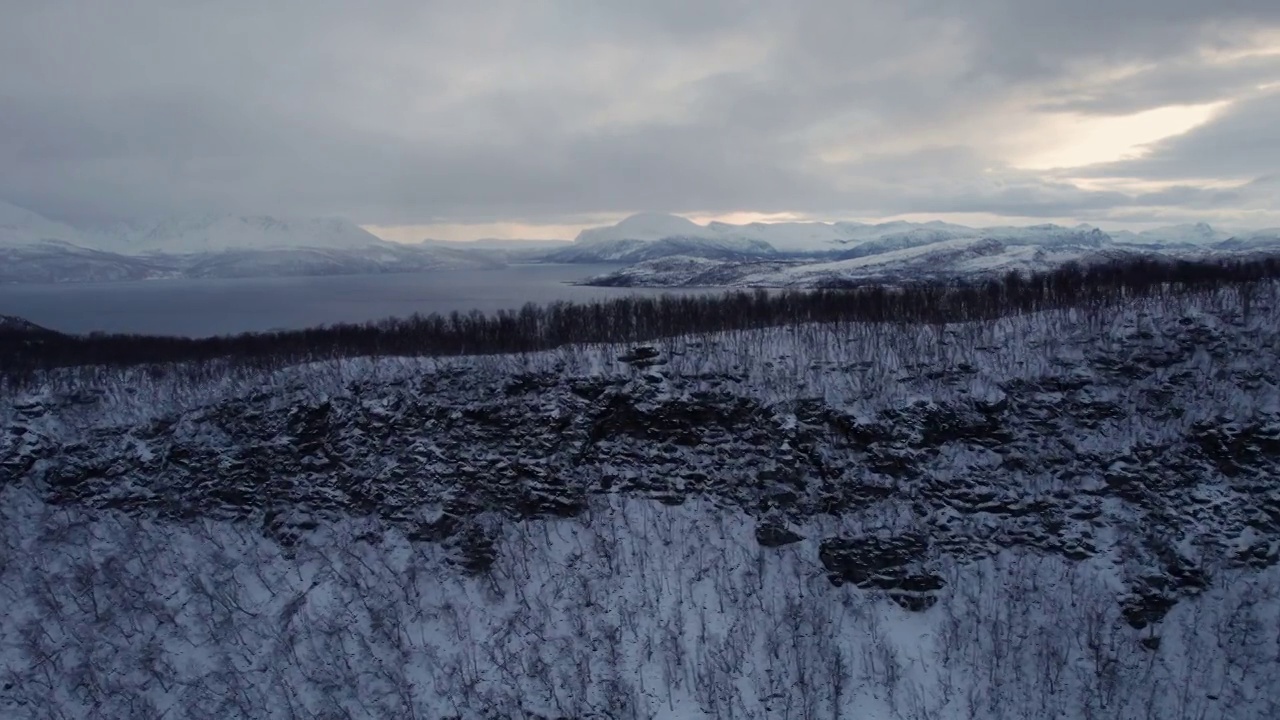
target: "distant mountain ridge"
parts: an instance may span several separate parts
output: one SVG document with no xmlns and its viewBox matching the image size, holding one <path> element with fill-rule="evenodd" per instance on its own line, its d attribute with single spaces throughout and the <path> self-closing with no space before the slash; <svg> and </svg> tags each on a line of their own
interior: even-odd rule
<svg viewBox="0 0 1280 720">
<path fill-rule="evenodd" d="M 630 247 L 676 239 L 689 243 L 700 242 L 712 247 L 734 247 L 763 254 L 821 255 L 855 251 L 868 245 L 880 249 L 896 249 L 960 238 L 993 238 L 1009 244 L 1083 243 L 1093 245 L 1121 244 L 1164 247 L 1210 245 L 1228 240 L 1234 234 L 1215 229 L 1204 223 L 1177 225 L 1138 232 L 1124 231 L 1107 232 L 1086 223 L 1068 227 L 1051 224 L 1019 226 L 972 227 L 938 221 L 924 222 L 893 221 L 874 224 L 854 222 L 796 222 L 735 224 L 712 222 L 701 225 L 681 217 L 644 213 L 629 217 L 616 224 L 582 231 L 574 242 L 574 248 L 583 255 L 593 252 L 605 255 L 624 242 Z M 1247 233 L 1260 236 L 1280 236 L 1278 230 Z"/>
<path fill-rule="evenodd" d="M 228 213 L 196 216 L 173 216 L 157 219 L 133 220 L 88 230 L 82 233 L 87 245 L 96 249 L 127 254 L 157 253 L 178 254 L 307 247 L 344 250 L 390 245 L 352 222 L 338 218 L 318 218 L 284 219 L 268 216 L 236 216 Z"/>
<path fill-rule="evenodd" d="M 1176 256 L 1214 252 L 1280 252 L 1280 228 L 1231 234 L 1203 223 L 1176 225 L 1152 230 L 1107 232 L 1086 223 L 1070 227 L 1048 224 L 975 228 L 940 221 L 865 223 L 855 222 L 697 223 L 680 216 L 651 213 L 634 214 L 613 225 L 583 230 L 574 241 L 509 241 L 441 242 L 428 240 L 413 245 L 387 242 L 347 220 L 216 214 L 168 217 L 77 228 L 10 204 L 0 203 L 0 282 L 61 282 L 226 277 L 287 276 L 412 272 L 445 268 L 496 268 L 511 263 L 623 264 L 634 267 L 587 281 L 592 284 L 674 286 L 691 284 L 800 286 L 922 274 L 931 277 L 1049 269 L 1058 263 L 1143 253 Z"/>
<path fill-rule="evenodd" d="M 651 287 L 808 287 L 923 278 L 940 279 L 1050 270 L 1066 262 L 1104 262 L 1140 253 L 1174 258 L 1215 253 L 1280 252 L 1280 230 L 1263 230 L 1234 236 L 1203 223 L 1173 226 L 1139 232 L 1120 231 L 1109 233 L 1087 224 L 1068 227 L 1052 224 L 974 228 L 942 222 L 834 223 L 793 223 L 733 225 L 713 222 L 703 226 L 681 218 L 674 220 L 648 214 L 630 217 L 613 226 L 584 231 L 571 247 L 554 256 L 564 262 L 628 262 L 628 267 L 584 281 L 589 285 Z M 661 233 L 675 229 L 682 235 L 663 239 Z"/>
<path fill-rule="evenodd" d="M 79 228 L 53 221 L 33 212 L 10 204 L 0 203 L 0 283 L 102 282 L 157 279 L 326 275 L 413 272 L 443 268 L 496 268 L 505 263 L 498 255 L 470 248 L 390 243 L 347 220 L 336 218 L 306 219 L 214 214 L 143 219 Z"/>
</svg>

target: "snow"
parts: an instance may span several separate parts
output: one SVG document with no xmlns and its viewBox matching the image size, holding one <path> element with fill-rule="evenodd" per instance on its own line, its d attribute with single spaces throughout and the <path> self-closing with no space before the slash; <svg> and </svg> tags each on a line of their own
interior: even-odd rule
<svg viewBox="0 0 1280 720">
<path fill-rule="evenodd" d="M 671 237 L 696 237 L 705 231 L 704 227 L 682 217 L 656 213 L 640 213 L 628 217 L 615 225 L 589 229 L 581 231 L 574 242 L 584 244 L 625 240 L 641 240 L 646 241 L 659 240 Z"/>
<path fill-rule="evenodd" d="M 52 240 L 73 243 L 80 239 L 80 233 L 68 225 L 50 220 L 36 213 L 14 205 L 0 201 L 0 246 L 20 246 Z"/>
<path fill-rule="evenodd" d="M 626 241 L 652 242 L 671 238 L 694 239 L 710 242 L 765 243 L 780 252 L 814 252 L 838 250 L 843 246 L 917 232 L 937 238 L 952 237 L 974 232 L 971 228 L 939 222 L 917 223 L 898 221 L 873 225 L 853 222 L 794 222 L 734 224 L 713 221 L 703 226 L 680 216 L 642 213 L 627 218 L 615 225 L 584 230 L 577 237 L 574 244 L 587 245 Z"/>
<path fill-rule="evenodd" d="M 157 253 L 179 254 L 261 249 L 308 248 L 343 250 L 356 250 L 388 244 L 351 222 L 340 218 L 278 218 L 264 215 L 244 216 L 229 214 L 179 215 L 151 218 L 139 218 L 111 223 L 87 225 L 79 228 L 51 220 L 29 210 L 0 201 L 0 245 L 14 246 L 50 241 L 57 241 L 92 250 L 130 255 Z"/>
<path fill-rule="evenodd" d="M 134 220 L 116 224 L 86 229 L 84 236 L 87 243 L 97 249 L 126 254 L 158 253 L 179 254 L 218 252 L 232 250 L 259 250 L 289 248 L 313 248 L 343 250 L 353 250 L 388 244 L 350 221 L 334 218 L 300 218 L 284 219 L 267 216 L 239 216 L 227 214 L 211 214 Z"/>
<path fill-rule="evenodd" d="M 1208 245 L 1229 239 L 1234 234 L 1216 229 L 1205 223 L 1195 223 L 1170 226 L 1137 232 L 1123 231 L 1111 233 L 1117 242 L 1144 245 Z"/>
<path fill-rule="evenodd" d="M 350 222 L 339 219 L 280 219 L 264 216 L 204 215 L 142 220 L 77 229 L 17 207 L 0 203 L 0 282 L 95 282 L 154 279 L 315 275 L 360 273 L 411 272 L 441 268 L 492 268 L 504 265 L 504 253 L 457 245 L 402 245 L 383 241 Z"/>
<path fill-rule="evenodd" d="M 756 542 L 762 516 L 722 495 L 691 493 L 676 507 L 621 492 L 594 494 L 578 517 L 522 519 L 481 511 L 471 521 L 494 538 L 495 564 L 487 574 L 467 576 L 443 544 L 409 540 L 404 524 L 366 513 L 308 514 L 302 505 L 280 509 L 320 523 L 291 546 L 266 535 L 264 518 L 175 517 L 78 502 L 48 503 L 37 483 L 22 478 L 0 488 L 0 716 L 11 717 L 505 717 L 862 718 L 1274 718 L 1279 707 L 1280 566 L 1230 567 L 1223 554 L 1276 542 L 1262 505 L 1228 516 L 1229 496 L 1258 479 L 1245 473 L 1198 484 L 1195 504 L 1160 506 L 1158 514 L 1104 495 L 1110 477 L 1077 472 L 1088 457 L 1116 458 L 1106 466 L 1119 477 L 1140 448 L 1164 448 L 1228 410 L 1238 425 L 1277 412 L 1277 287 L 1270 286 L 1247 321 L 1230 291 L 1200 297 L 1144 300 L 1092 315 L 1066 310 L 935 328 L 895 325 L 799 326 L 660 341 L 662 389 L 640 401 L 640 409 L 670 401 L 672 393 L 723 392 L 765 403 L 766 441 L 795 449 L 801 403 L 819 399 L 867 427 L 888 413 L 1006 400 L 998 388 L 1030 383 L 1011 422 L 1062 421 L 1020 470 L 1003 464 L 1002 454 L 945 442 L 922 468 L 944 488 L 985 467 L 993 487 L 1017 487 L 1011 502 L 1046 501 L 1061 494 L 1099 515 L 1091 522 L 1051 510 L 1045 516 L 1097 545 L 1097 552 L 1080 562 L 1006 541 L 1017 520 L 937 505 L 909 479 L 900 479 L 902 496 L 785 520 L 800 541 L 772 549 Z M 246 407 L 258 418 L 327 405 L 333 422 L 364 407 L 391 422 L 410 405 L 433 402 L 460 412 L 524 406 L 573 420 L 572 392 L 493 397 L 511 378 L 546 372 L 557 382 L 598 378 L 639 394 L 649 381 L 616 358 L 625 347 L 599 346 L 517 356 L 431 359 L 354 359 L 278 370 L 211 372 L 201 382 L 135 369 L 87 382 L 68 370 L 39 389 L 0 401 L 0 452 L 48 439 L 70 455 L 102 443 L 82 466 L 122 499 L 139 475 L 116 475 L 131 456 L 142 466 L 191 441 L 233 461 L 239 442 L 296 442 L 288 438 L 235 439 L 230 425 Z M 919 529 L 940 538 L 944 527 L 991 539 L 999 550 L 970 556 L 934 548 L 920 562 L 946 584 L 935 606 L 910 613 L 876 590 L 833 584 L 819 559 L 824 538 L 897 537 Z M 463 460 L 487 467 L 531 461 L 535 438 L 508 437 L 511 452 L 495 449 L 493 438 L 511 434 L 500 414 L 493 427 L 463 426 L 463 442 L 450 447 L 444 426 L 400 428 L 425 439 L 414 457 L 393 456 L 395 434 L 370 431 L 341 441 L 376 448 L 362 463 L 343 463 L 343 478 L 406 462 L 420 487 L 413 518 L 431 523 L 455 497 L 430 484 Z M 1144 631 L 1126 625 L 1116 598 L 1149 567 L 1138 539 L 1155 524 L 1171 533 L 1170 548 L 1205 565 L 1208 583 Z M 652 462 L 604 467 L 662 483 L 692 470 L 728 475 L 736 489 L 755 484 L 762 466 L 704 465 L 706 448 L 636 443 Z M 1091 428 L 1061 412 L 1068 402 L 1123 407 Z M 63 406 L 60 395 L 92 391 L 93 403 Z M 1144 372 L 1100 375 L 1114 361 Z M 874 479 L 861 471 L 834 479 L 845 485 Z M 1076 391 L 1050 383 L 1088 381 Z"/>
</svg>

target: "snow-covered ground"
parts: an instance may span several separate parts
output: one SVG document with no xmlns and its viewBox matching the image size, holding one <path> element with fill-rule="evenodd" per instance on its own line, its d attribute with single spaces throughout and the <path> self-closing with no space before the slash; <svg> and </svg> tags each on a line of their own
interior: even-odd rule
<svg viewBox="0 0 1280 720">
<path fill-rule="evenodd" d="M 366 717 L 973 718 L 1274 718 L 1280 710 L 1280 490 L 1280 294 L 1274 284 L 1249 293 L 1144 300 L 1094 312 L 1070 310 L 941 327 L 860 324 L 792 327 L 673 339 L 638 354 L 623 346 L 577 347 L 539 354 L 469 358 L 349 360 L 277 370 L 55 372 L 41 388 L 8 393 L 0 407 L 0 603 L 0 713 L 16 717 Z"/>
<path fill-rule="evenodd" d="M 751 519 L 698 499 L 677 507 L 613 496 L 599 497 L 580 518 L 506 524 L 497 539 L 498 559 L 486 577 L 465 577 L 438 545 L 411 541 L 396 529 L 367 518 L 336 521 L 288 549 L 239 524 L 204 518 L 168 524 L 117 513 L 48 506 L 21 489 L 0 492 L 5 563 L 0 572 L 4 682 L 0 703 L 6 717 L 255 718 L 273 717 L 914 718 L 1272 718 L 1277 710 L 1276 645 L 1280 571 L 1222 573 L 1202 595 L 1179 605 L 1162 623 L 1158 650 L 1146 649 L 1117 616 L 1115 566 L 1105 559 L 1079 564 L 1016 550 L 972 563 L 941 562 L 937 570 L 949 586 L 947 599 L 926 613 L 913 613 L 854 587 L 833 587 L 816 561 L 816 539 L 771 550 L 758 548 Z"/>
</svg>

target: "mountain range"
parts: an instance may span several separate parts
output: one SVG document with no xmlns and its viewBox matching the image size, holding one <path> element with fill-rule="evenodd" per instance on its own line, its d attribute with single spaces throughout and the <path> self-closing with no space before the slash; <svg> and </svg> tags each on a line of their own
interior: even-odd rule
<svg viewBox="0 0 1280 720">
<path fill-rule="evenodd" d="M 661 216 L 634 216 L 612 227 L 583 231 L 573 246 L 555 255 L 560 261 L 630 263 L 627 267 L 583 281 L 590 285 L 668 287 L 809 287 L 912 278 L 939 279 L 1047 271 L 1068 262 L 1106 262 L 1134 255 L 1189 259 L 1214 254 L 1280 252 L 1280 228 L 1235 234 L 1218 230 L 1206 224 L 1178 225 L 1139 232 L 1123 231 L 1109 232 L 1084 224 L 1068 227 L 1051 224 L 975 228 L 940 222 L 914 223 L 897 221 L 878 224 L 844 223 L 788 223 L 743 225 L 678 223 Z M 678 229 L 680 236 L 660 237 Z"/>
<path fill-rule="evenodd" d="M 699 224 L 678 216 L 652 213 L 635 214 L 616 224 L 584 230 L 574 240 L 441 242 L 428 240 L 413 244 L 387 242 L 347 220 L 213 214 L 142 219 L 79 227 L 52 220 L 26 209 L 0 202 L 0 283 L 141 280 L 147 279 L 362 274 L 470 268 L 498 268 L 510 263 L 619 264 L 627 267 L 583 281 L 587 284 L 623 286 L 816 286 L 908 276 L 951 277 L 1050 269 L 1064 262 L 1106 260 L 1139 253 L 1182 257 L 1218 253 L 1250 253 L 1280 250 L 1280 229 L 1230 233 L 1202 223 L 1146 230 L 1106 232 L 1090 225 L 974 228 L 945 222 L 797 222 L 733 224 L 717 222 Z"/>
<path fill-rule="evenodd" d="M 353 274 L 420 271 L 445 268 L 490 268 L 503 266 L 500 256 L 475 248 L 422 243 L 416 245 L 387 242 L 347 220 L 332 218 L 286 218 L 214 214 L 137 219 L 80 228 L 57 222 L 20 207 L 0 202 L 0 282 L 43 282 L 106 281 L 158 279 Z"/>
</svg>

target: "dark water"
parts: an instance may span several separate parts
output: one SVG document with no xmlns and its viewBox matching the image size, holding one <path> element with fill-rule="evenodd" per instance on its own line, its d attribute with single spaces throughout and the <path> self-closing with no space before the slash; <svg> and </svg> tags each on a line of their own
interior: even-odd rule
<svg viewBox="0 0 1280 720">
<path fill-rule="evenodd" d="M 15 315 L 55 330 L 76 333 L 96 331 L 198 336 L 305 327 L 342 322 L 357 322 L 422 313 L 481 310 L 487 312 L 517 308 L 527 302 L 586 301 L 639 293 L 660 294 L 661 290 L 583 287 L 566 284 L 615 269 L 616 265 L 519 265 L 496 270 L 441 270 L 422 273 L 318 277 L 190 280 L 40 285 L 0 285 L 0 315 Z"/>
</svg>

